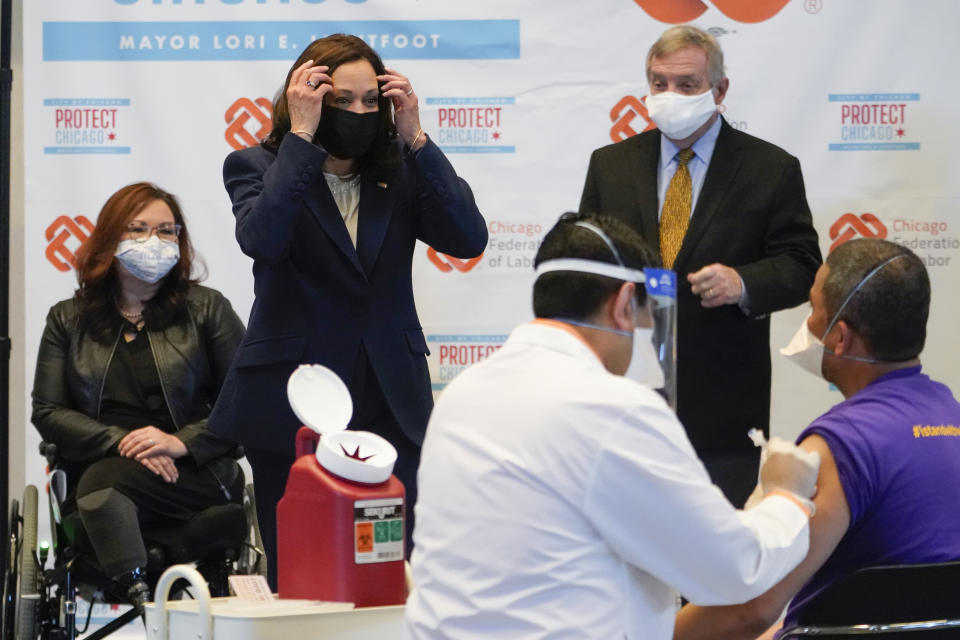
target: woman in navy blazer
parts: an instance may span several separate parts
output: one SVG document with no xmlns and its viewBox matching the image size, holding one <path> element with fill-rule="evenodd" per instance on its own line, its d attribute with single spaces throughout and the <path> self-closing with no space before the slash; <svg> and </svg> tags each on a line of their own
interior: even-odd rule
<svg viewBox="0 0 960 640">
<path fill-rule="evenodd" d="M 253 471 L 259 522 L 268 560 L 270 585 L 276 589 L 276 508 L 294 457 L 294 435 L 300 424 L 287 402 L 286 385 L 289 376 L 300 363 L 321 363 L 336 372 L 349 388 L 355 405 L 351 425 L 381 434 L 399 450 L 395 472 L 407 489 L 408 554 L 420 447 L 433 401 L 426 359 L 428 351 L 413 298 L 411 267 L 416 239 L 454 257 L 470 258 L 484 251 L 487 229 L 469 187 L 419 125 L 418 100 L 407 78 L 384 66 L 377 54 L 359 37 L 336 34 L 313 42 L 293 65 L 274 107 L 272 131 L 261 145 L 229 154 L 224 165 L 224 179 L 236 219 L 236 237 L 243 252 L 254 259 L 255 298 L 247 330 L 208 424 L 213 431 L 243 443 Z"/>
</svg>

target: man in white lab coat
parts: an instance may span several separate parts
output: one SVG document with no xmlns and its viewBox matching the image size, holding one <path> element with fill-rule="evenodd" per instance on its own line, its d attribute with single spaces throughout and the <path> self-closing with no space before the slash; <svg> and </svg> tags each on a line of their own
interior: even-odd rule
<svg viewBox="0 0 960 640">
<path fill-rule="evenodd" d="M 749 511 L 736 511 L 710 480 L 673 412 L 657 392 L 624 376 L 630 364 L 657 366 L 648 341 L 634 339 L 636 327 L 653 326 L 641 269 L 656 264 L 640 238 L 624 224 L 610 218 L 567 214 L 545 237 L 536 259 L 538 277 L 533 290 L 535 321 L 516 328 L 500 351 L 459 375 L 444 391 L 431 416 L 422 452 L 412 565 L 415 588 L 406 606 L 405 639 L 566 638 L 657 640 L 671 638 L 679 591 L 693 603 L 718 605 L 744 602 L 767 590 L 802 560 L 807 551 L 809 511 L 819 460 L 788 444 L 769 456 L 760 476 L 766 497 Z"/>
</svg>

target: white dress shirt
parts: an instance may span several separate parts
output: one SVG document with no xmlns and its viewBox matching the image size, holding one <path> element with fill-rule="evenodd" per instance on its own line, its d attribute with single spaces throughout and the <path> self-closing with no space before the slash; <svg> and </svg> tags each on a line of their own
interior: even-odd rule
<svg viewBox="0 0 960 640">
<path fill-rule="evenodd" d="M 564 324 L 539 321 L 516 328 L 500 351 L 460 374 L 443 392 L 430 418 L 421 458 L 412 568 L 416 588 L 406 604 L 405 639 L 554 638 L 665 640 L 672 636 L 678 590 L 693 603 L 709 605 L 741 603 L 765 592 L 804 558 L 808 544 L 808 518 L 788 499 L 772 496 L 750 511 L 736 511 L 709 479 L 674 414 L 655 391 L 607 371 L 590 347 Z"/>
<path fill-rule="evenodd" d="M 325 179 L 343 219 L 354 248 L 357 246 L 358 221 L 358 214 L 361 182 L 359 173 L 346 177 L 341 177 L 332 173 L 324 172 Z"/>
</svg>

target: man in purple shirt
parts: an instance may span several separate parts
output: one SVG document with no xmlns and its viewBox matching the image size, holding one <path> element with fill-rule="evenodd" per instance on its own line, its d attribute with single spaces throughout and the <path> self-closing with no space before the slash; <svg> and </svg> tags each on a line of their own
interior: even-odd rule
<svg viewBox="0 0 960 640">
<path fill-rule="evenodd" d="M 819 270 L 810 293 L 811 314 L 783 353 L 806 369 L 835 384 L 846 399 L 815 420 L 798 438 L 801 447 L 820 453 L 821 462 L 808 557 L 778 585 L 751 602 L 733 607 L 683 607 L 677 618 L 675 640 L 702 638 L 755 638 L 774 623 L 789 601 L 784 628 L 788 628 L 814 596 L 840 577 L 867 566 L 940 562 L 960 560 L 960 511 L 957 507 L 956 488 L 960 483 L 960 406 L 949 389 L 921 373 L 919 355 L 924 345 L 931 289 L 924 264 L 909 249 L 884 240 L 858 239 L 839 246 Z"/>
</svg>

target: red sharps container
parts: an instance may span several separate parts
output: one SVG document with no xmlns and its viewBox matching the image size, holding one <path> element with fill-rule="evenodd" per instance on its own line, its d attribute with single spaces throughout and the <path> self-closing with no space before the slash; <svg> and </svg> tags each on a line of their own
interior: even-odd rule
<svg viewBox="0 0 960 640">
<path fill-rule="evenodd" d="M 284 495 L 277 507 L 278 547 L 278 589 L 280 598 L 351 602 L 358 607 L 403 604 L 407 597 L 404 566 L 404 486 L 391 474 L 397 455 L 393 446 L 384 438 L 369 432 L 345 430 L 353 411 L 348 389 L 334 372 L 320 365 L 302 365 L 292 374 L 288 383 L 288 396 L 295 414 L 307 425 L 298 430 L 296 441 L 296 461 L 291 469 Z"/>
</svg>

